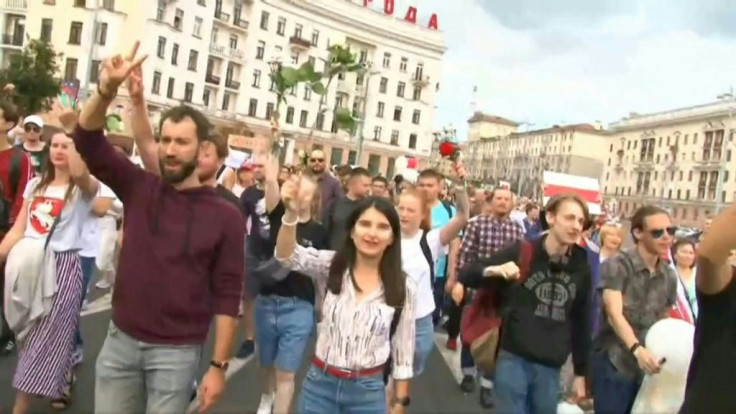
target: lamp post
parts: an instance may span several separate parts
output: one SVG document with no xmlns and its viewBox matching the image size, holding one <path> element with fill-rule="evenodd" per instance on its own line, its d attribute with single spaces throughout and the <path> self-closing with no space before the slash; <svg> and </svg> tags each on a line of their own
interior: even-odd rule
<svg viewBox="0 0 736 414">
<path fill-rule="evenodd" d="M 736 105 L 736 94 L 735 96 L 732 87 L 731 91 L 717 96 L 719 100 L 730 103 L 728 111 L 729 115 L 728 128 L 727 127 L 728 136 L 724 136 L 724 142 L 723 149 L 730 145 L 733 135 L 733 115 L 734 105 Z M 719 167 L 718 178 L 716 188 L 716 214 L 720 213 L 723 206 L 723 198 L 722 196 L 724 180 L 726 172 L 726 156 L 725 151 L 722 150 Z"/>
<path fill-rule="evenodd" d="M 359 121 L 359 125 L 357 129 L 357 150 L 356 161 L 360 164 L 361 160 L 362 150 L 364 139 L 364 133 L 365 121 L 367 110 L 368 97 L 370 82 L 371 77 L 381 73 L 378 71 L 370 71 L 370 67 L 369 65 L 364 73 L 366 77 L 365 82 L 365 86 L 363 96 L 361 116 Z"/>
</svg>

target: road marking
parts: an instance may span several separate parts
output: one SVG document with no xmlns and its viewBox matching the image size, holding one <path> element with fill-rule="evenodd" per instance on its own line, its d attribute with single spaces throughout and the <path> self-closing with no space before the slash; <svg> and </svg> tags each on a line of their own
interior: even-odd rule
<svg viewBox="0 0 736 414">
<path fill-rule="evenodd" d="M 112 293 L 107 293 L 91 302 L 89 302 L 86 308 L 79 313 L 82 317 L 98 313 L 111 309 L 111 305 Z"/>
<path fill-rule="evenodd" d="M 231 359 L 228 369 L 226 372 L 225 377 L 226 383 L 235 375 L 247 366 L 254 358 L 255 354 L 254 354 L 244 359 L 239 359 L 235 358 Z M 198 395 L 190 404 L 186 412 L 189 414 L 195 412 L 199 406 Z M 199 383 L 197 384 L 201 384 L 201 378 Z"/>
<path fill-rule="evenodd" d="M 435 332 L 435 343 L 444 360 L 458 383 L 459 384 L 463 377 L 460 361 L 460 350 L 453 351 L 446 348 L 446 343 L 448 336 L 446 332 Z"/>
</svg>

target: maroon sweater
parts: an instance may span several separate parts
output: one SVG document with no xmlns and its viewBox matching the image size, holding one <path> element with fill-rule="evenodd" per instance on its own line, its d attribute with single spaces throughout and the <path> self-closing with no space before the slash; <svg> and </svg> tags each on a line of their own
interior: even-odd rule
<svg viewBox="0 0 736 414">
<path fill-rule="evenodd" d="M 111 188 L 125 205 L 124 238 L 112 301 L 112 320 L 120 330 L 138 340 L 154 344 L 179 345 L 201 344 L 205 341 L 213 315 L 225 315 L 237 317 L 243 281 L 245 222 L 240 213 L 220 198 L 213 188 L 203 186 L 179 191 L 156 175 L 147 172 L 117 154 L 101 131 L 86 131 L 78 127 L 74 133 L 75 145 L 93 175 Z"/>
</svg>

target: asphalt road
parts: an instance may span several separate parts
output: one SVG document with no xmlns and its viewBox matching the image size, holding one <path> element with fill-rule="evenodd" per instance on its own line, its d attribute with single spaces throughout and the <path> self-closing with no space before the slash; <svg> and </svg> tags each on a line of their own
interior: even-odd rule
<svg viewBox="0 0 736 414">
<path fill-rule="evenodd" d="M 465 414 L 476 413 L 489 413 L 479 406 L 477 392 L 465 396 L 459 389 L 458 384 L 460 374 L 459 365 L 459 351 L 453 352 L 444 349 L 444 334 L 436 333 L 436 346 L 429 360 L 427 369 L 423 375 L 412 382 L 412 402 L 408 412 L 416 414 L 439 413 Z M 74 413 L 92 413 L 94 406 L 94 362 L 104 340 L 110 316 L 109 303 L 109 295 L 97 290 L 92 292 L 88 308 L 82 312 L 82 333 L 84 341 L 84 363 L 78 368 L 76 388 L 72 407 L 65 412 Z M 228 384 L 222 399 L 212 412 L 216 414 L 221 413 L 254 413 L 259 403 L 260 395 L 259 387 L 261 382 L 259 370 L 252 357 L 245 360 L 234 360 L 228 372 Z M 13 401 L 12 376 L 17 361 L 14 355 L 0 359 L 0 413 L 10 413 Z M 46 402 L 36 400 L 31 413 L 56 413 Z M 298 376 L 296 389 L 298 390 L 309 363 L 305 362 Z M 210 355 L 212 347 L 211 337 L 206 346 L 205 355 Z M 204 359 L 201 368 L 202 372 L 206 371 L 208 362 Z M 313 355 L 313 344 L 306 354 Z"/>
</svg>

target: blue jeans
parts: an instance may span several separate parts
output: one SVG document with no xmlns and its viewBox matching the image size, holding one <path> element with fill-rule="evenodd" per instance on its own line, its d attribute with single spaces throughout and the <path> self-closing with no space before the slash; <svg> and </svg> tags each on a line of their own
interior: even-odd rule
<svg viewBox="0 0 736 414">
<path fill-rule="evenodd" d="M 308 371 L 300 391 L 297 414 L 386 414 L 386 393 L 382 373 L 368 377 L 364 377 L 352 379 L 341 379 L 327 373 L 313 365 Z"/>
<path fill-rule="evenodd" d="M 431 352 L 434 347 L 434 327 L 432 313 L 415 321 L 415 340 L 414 369 L 414 376 L 417 377 L 425 370 L 427 361 Z"/>
<path fill-rule="evenodd" d="M 496 401 L 496 411 L 500 413 L 526 414 L 547 413 L 556 413 L 558 404 L 560 400 L 560 369 L 530 362 L 521 357 L 500 349 L 495 370 L 495 380 L 494 384 Z"/>
<path fill-rule="evenodd" d="M 306 347 L 313 330 L 315 322 L 315 313 L 312 304 L 302 299 L 272 295 L 265 296 L 259 295 L 255 300 L 254 306 L 256 339 L 259 361 L 262 366 L 273 366 L 280 371 L 291 372 L 296 372 L 300 367 Z"/>
<path fill-rule="evenodd" d="M 95 413 L 105 414 L 120 413 L 185 413 L 189 405 L 193 383 L 196 378 L 203 345 L 157 345 L 141 342 L 119 330 L 111 320 L 106 338 L 98 356 L 95 371 Z"/>
<path fill-rule="evenodd" d="M 594 398 L 594 409 L 597 414 L 626 414 L 630 413 L 641 385 L 642 378 L 638 377 L 631 378 L 621 375 L 614 366 L 604 351 L 598 350 L 593 352 L 591 365 L 592 373 L 592 386 Z"/>
<path fill-rule="evenodd" d="M 80 308 L 82 305 L 87 295 L 88 291 L 88 287 L 95 268 L 95 257 L 86 257 L 80 256 L 81 265 L 82 269 L 83 281 L 82 300 L 80 303 Z M 75 346 L 80 349 L 83 345 L 80 327 L 78 325 L 75 337 Z"/>
</svg>

